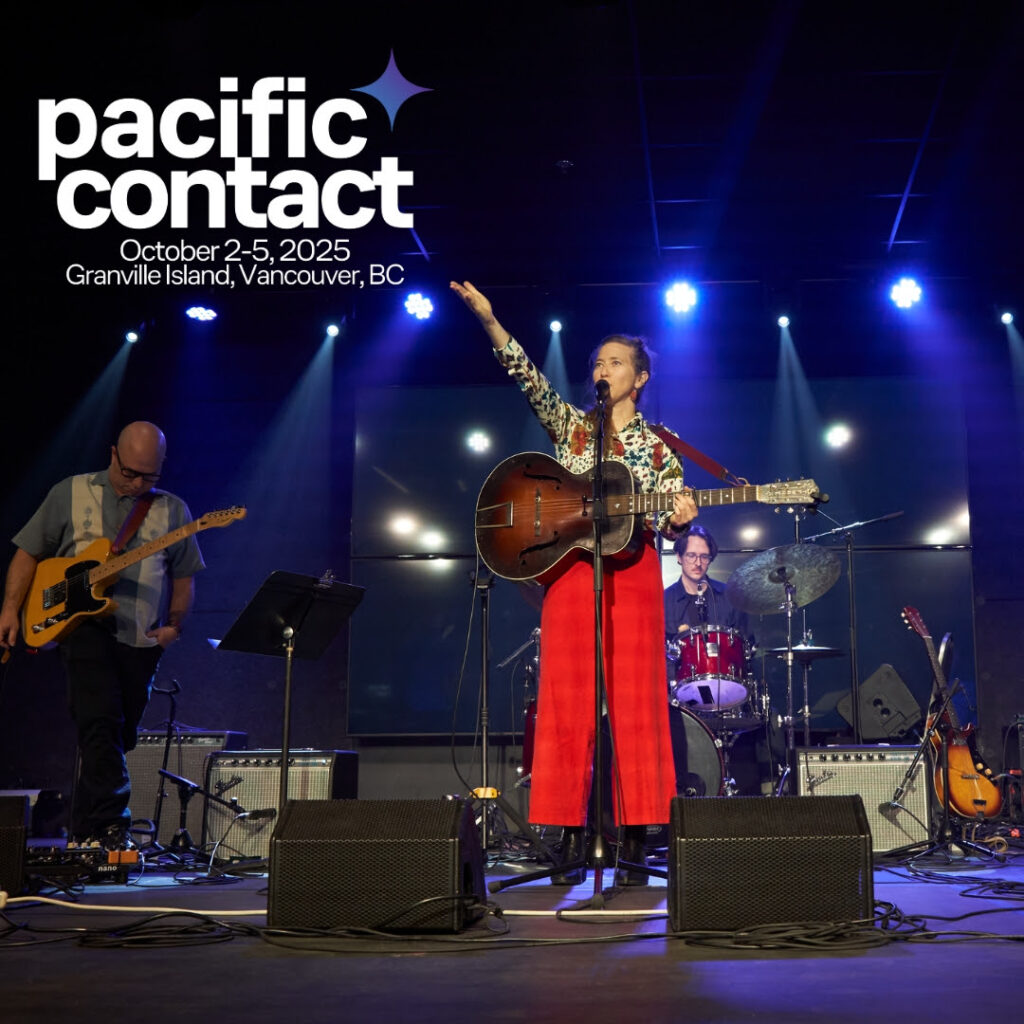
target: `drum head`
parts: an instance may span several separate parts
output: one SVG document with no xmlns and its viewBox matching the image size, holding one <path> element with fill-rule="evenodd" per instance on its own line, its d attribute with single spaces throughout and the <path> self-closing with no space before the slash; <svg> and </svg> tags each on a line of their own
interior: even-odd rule
<svg viewBox="0 0 1024 1024">
<path fill-rule="evenodd" d="M 678 682 L 674 692 L 675 701 L 684 709 L 695 711 L 715 711 L 742 705 L 748 698 L 748 688 L 744 682 L 728 677 L 707 677 Z"/>
</svg>

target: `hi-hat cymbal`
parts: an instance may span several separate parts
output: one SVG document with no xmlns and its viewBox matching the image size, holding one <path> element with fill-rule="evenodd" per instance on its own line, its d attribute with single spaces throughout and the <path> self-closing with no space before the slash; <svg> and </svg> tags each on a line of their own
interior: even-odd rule
<svg viewBox="0 0 1024 1024">
<path fill-rule="evenodd" d="M 727 584 L 726 595 L 733 606 L 751 614 L 774 614 L 784 610 L 787 584 L 792 585 L 794 606 L 801 607 L 821 596 L 836 582 L 840 573 L 840 563 L 834 553 L 828 549 L 808 544 L 795 544 L 769 549 L 751 558 L 732 573 Z"/>
<path fill-rule="evenodd" d="M 821 658 L 838 656 L 842 654 L 841 650 L 825 646 L 798 644 L 792 647 L 793 659 L 799 662 L 809 662 Z M 776 647 L 768 650 L 769 653 L 781 656 L 787 654 L 789 647 Z"/>
</svg>

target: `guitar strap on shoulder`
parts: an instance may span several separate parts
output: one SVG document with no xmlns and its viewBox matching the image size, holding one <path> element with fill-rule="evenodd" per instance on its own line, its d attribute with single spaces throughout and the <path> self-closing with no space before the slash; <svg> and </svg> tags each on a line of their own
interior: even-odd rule
<svg viewBox="0 0 1024 1024">
<path fill-rule="evenodd" d="M 724 467 L 703 453 L 670 432 L 662 424 L 650 424 L 651 429 L 670 447 L 677 452 L 684 455 L 699 465 L 715 477 L 734 486 L 746 485 L 750 483 L 744 478 L 737 477 Z"/>
<path fill-rule="evenodd" d="M 141 524 L 149 510 L 155 497 L 155 493 L 151 491 L 138 497 L 120 529 L 111 547 L 111 554 L 120 554 L 126 546 Z"/>
</svg>

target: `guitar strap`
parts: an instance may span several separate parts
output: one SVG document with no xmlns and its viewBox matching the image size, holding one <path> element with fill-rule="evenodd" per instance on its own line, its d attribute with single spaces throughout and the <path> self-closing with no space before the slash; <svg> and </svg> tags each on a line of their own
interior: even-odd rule
<svg viewBox="0 0 1024 1024">
<path fill-rule="evenodd" d="M 111 554 L 120 554 L 133 536 L 145 518 L 155 497 L 155 493 L 151 491 L 138 497 L 120 529 L 111 547 Z"/>
<path fill-rule="evenodd" d="M 651 429 L 670 447 L 677 452 L 684 455 L 699 465 L 715 477 L 734 486 L 746 485 L 750 483 L 744 478 L 737 477 L 719 463 L 671 433 L 662 424 L 650 424 Z"/>
</svg>

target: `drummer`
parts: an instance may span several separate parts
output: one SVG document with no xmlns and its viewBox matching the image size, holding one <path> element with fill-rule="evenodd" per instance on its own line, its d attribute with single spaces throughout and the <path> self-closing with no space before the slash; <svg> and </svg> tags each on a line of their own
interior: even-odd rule
<svg viewBox="0 0 1024 1024">
<path fill-rule="evenodd" d="M 725 584 L 708 578 L 708 571 L 718 552 L 718 547 L 712 535 L 702 525 L 691 523 L 687 532 L 678 537 L 674 543 L 677 561 L 681 568 L 680 580 L 665 589 L 664 600 L 666 638 L 670 640 L 694 628 L 706 625 L 723 629 L 735 629 L 744 640 L 748 639 L 749 622 L 747 614 L 736 609 L 727 598 Z"/>
</svg>

